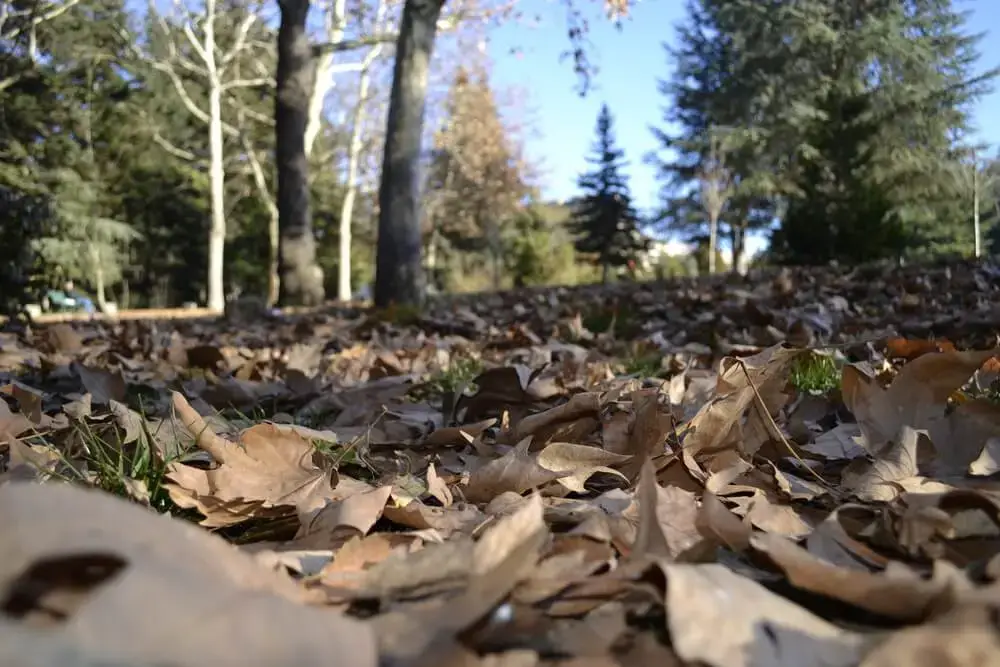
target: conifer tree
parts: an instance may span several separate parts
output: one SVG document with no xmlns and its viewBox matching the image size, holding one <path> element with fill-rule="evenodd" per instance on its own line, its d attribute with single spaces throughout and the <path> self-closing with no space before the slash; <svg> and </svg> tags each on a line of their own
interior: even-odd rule
<svg viewBox="0 0 1000 667">
<path fill-rule="evenodd" d="M 626 175 L 622 172 L 625 166 L 624 151 L 616 146 L 611 112 L 605 103 L 599 113 L 597 125 L 597 139 L 593 148 L 594 154 L 586 160 L 595 167 L 579 177 L 578 184 L 583 194 L 576 203 L 569 227 L 576 236 L 575 245 L 578 252 L 590 255 L 602 269 L 602 282 L 607 283 L 611 268 L 624 266 L 648 248 L 648 242 L 641 232 L 639 215 L 633 205 Z"/>
</svg>

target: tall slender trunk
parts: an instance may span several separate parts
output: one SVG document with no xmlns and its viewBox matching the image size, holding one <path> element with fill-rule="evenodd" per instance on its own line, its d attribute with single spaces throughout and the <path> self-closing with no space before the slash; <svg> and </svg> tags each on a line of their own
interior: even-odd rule
<svg viewBox="0 0 1000 667">
<path fill-rule="evenodd" d="M 731 273 L 744 274 L 745 237 L 746 229 L 742 226 L 734 224 L 730 227 L 730 239 L 732 251 L 732 262 Z"/>
<path fill-rule="evenodd" d="M 361 153 L 363 147 L 362 134 L 366 111 L 371 79 L 371 67 L 382 51 L 382 44 L 370 48 L 362 63 L 359 81 L 358 99 L 354 110 L 348 156 L 347 189 L 342 205 L 339 227 L 338 301 L 349 301 L 352 297 L 351 271 L 352 263 L 351 256 L 353 211 L 357 193 L 357 182 Z M 375 26 L 377 31 L 384 22 L 387 6 L 386 0 L 379 0 L 376 10 Z"/>
<path fill-rule="evenodd" d="M 309 111 L 308 120 L 304 137 L 306 157 L 310 156 L 314 145 L 322 127 L 324 105 L 326 96 L 334 87 L 333 70 L 335 51 L 331 50 L 325 52 L 316 59 L 315 72 L 309 103 Z M 346 0 L 335 0 L 327 17 L 326 26 L 327 38 L 330 43 L 337 44 L 343 41 L 346 30 Z"/>
<path fill-rule="evenodd" d="M 379 307 L 395 303 L 420 304 L 423 298 L 424 282 L 421 260 L 421 237 L 418 177 L 429 65 L 432 54 L 438 22 L 445 0 L 407 0 L 404 6 L 397 46 L 379 196 L 378 250 L 376 264 L 375 302 Z"/>
<path fill-rule="evenodd" d="M 976 260 L 981 257 L 981 239 L 980 216 L 980 203 L 979 180 L 978 161 L 976 149 L 972 148 L 973 174 L 973 211 L 974 233 L 974 252 Z"/>
<path fill-rule="evenodd" d="M 347 188 L 342 204 L 339 227 L 338 300 L 345 302 L 352 299 L 351 271 L 352 227 L 353 211 L 357 193 L 357 174 L 359 170 L 360 154 L 362 146 L 361 131 L 364 118 L 364 106 L 370 79 L 367 71 L 362 73 L 359 89 L 359 99 L 355 110 L 348 157 Z"/>
<path fill-rule="evenodd" d="M 306 30 L 306 19 L 309 8 L 309 0 L 280 0 L 281 20 L 278 35 L 277 89 L 275 115 L 276 158 L 278 170 L 277 205 L 279 212 L 280 242 L 279 262 L 280 268 L 280 302 L 284 305 L 319 305 L 324 299 L 323 273 L 316 261 L 316 252 L 311 215 L 307 157 L 305 150 L 305 140 L 314 73 L 311 47 Z"/>
<path fill-rule="evenodd" d="M 714 215 L 710 215 L 709 224 L 709 236 L 708 259 L 708 272 L 711 275 L 716 273 L 716 255 L 718 243 L 718 216 Z"/>
<path fill-rule="evenodd" d="M 95 268 L 94 275 L 94 280 L 95 296 L 98 306 L 103 313 L 106 309 L 107 304 L 106 295 L 106 286 L 104 276 L 103 264 L 99 255 L 99 251 L 95 245 L 91 244 L 89 247 L 92 261 Z"/>
<path fill-rule="evenodd" d="M 221 84 L 216 73 L 211 76 L 208 96 L 209 112 L 209 142 L 210 158 L 209 171 L 211 218 L 209 237 L 209 260 L 207 281 L 208 293 L 207 305 L 209 309 L 221 312 L 225 306 L 224 283 L 224 260 L 226 229 L 224 190 L 225 174 L 223 160 L 223 135 L 221 95 Z M 209 41 L 210 29 L 206 26 L 206 45 Z"/>
<path fill-rule="evenodd" d="M 276 204 L 269 191 L 263 168 L 250 141 L 243 135 L 243 143 L 244 151 L 248 157 L 255 184 L 268 213 L 269 262 L 267 304 L 272 307 L 277 301 L 279 296 L 278 253 L 280 236 L 279 231 L 279 212 Z"/>
</svg>

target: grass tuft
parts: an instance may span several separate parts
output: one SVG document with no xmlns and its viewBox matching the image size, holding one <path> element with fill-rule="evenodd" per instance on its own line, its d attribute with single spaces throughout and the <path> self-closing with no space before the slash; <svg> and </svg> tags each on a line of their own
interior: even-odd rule
<svg viewBox="0 0 1000 667">
<path fill-rule="evenodd" d="M 839 389 L 840 385 L 841 372 L 836 360 L 833 356 L 811 352 L 800 357 L 795 361 L 790 374 L 790 382 L 793 387 L 800 392 L 815 395 L 827 395 Z"/>
</svg>

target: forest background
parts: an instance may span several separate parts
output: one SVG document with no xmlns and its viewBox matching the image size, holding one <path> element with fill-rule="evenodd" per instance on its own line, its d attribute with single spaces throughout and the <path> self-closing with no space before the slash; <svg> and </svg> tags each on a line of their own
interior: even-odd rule
<svg viewBox="0 0 1000 667">
<path fill-rule="evenodd" d="M 605 20 L 600 2 L 470 0 L 446 3 L 430 68 L 423 149 L 419 159 L 421 255 L 431 291 L 463 291 L 737 269 L 756 263 L 817 263 L 985 254 L 995 251 L 1000 166 L 995 157 L 1000 106 L 991 88 L 1000 54 L 983 30 L 1000 23 L 1000 9 L 988 0 L 955 3 L 948 0 L 649 0 L 635 4 L 619 26 Z M 142 3 L 113 0 L 3 2 L 0 24 L 0 199 L 4 240 L 0 267 L 9 282 L 56 285 L 69 278 L 118 307 L 168 307 L 193 302 L 219 307 L 224 294 L 279 296 L 279 249 L 290 240 L 280 227 L 275 118 L 279 7 L 276 3 L 221 0 Z M 381 171 L 395 42 L 403 5 L 397 0 L 336 0 L 308 5 L 309 112 L 304 131 L 311 208 L 310 231 L 327 296 L 365 295 L 374 275 Z"/>
</svg>

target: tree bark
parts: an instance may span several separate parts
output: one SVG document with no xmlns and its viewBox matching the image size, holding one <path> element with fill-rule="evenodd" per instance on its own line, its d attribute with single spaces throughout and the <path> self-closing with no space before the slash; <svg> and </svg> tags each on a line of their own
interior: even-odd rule
<svg viewBox="0 0 1000 667">
<path fill-rule="evenodd" d="M 744 274 L 743 267 L 745 249 L 745 228 L 739 225 L 733 224 L 730 231 L 732 252 L 732 263 L 731 272 L 735 274 Z"/>
<path fill-rule="evenodd" d="M 277 89 L 275 113 L 276 157 L 278 176 L 277 198 L 280 232 L 280 304 L 285 305 L 318 305 L 325 299 L 323 273 L 317 263 L 311 215 L 307 156 L 305 148 L 305 135 L 308 122 L 310 97 L 315 72 L 311 46 L 306 31 L 306 19 L 309 8 L 309 0 L 280 0 L 281 20 L 278 35 Z"/>
<path fill-rule="evenodd" d="M 710 215 L 709 226 L 709 241 L 708 264 L 708 273 L 713 276 L 716 272 L 716 255 L 718 243 L 717 239 L 718 235 L 718 217 L 715 215 Z"/>
<path fill-rule="evenodd" d="M 406 0 L 397 43 L 393 82 L 391 93 L 379 197 L 379 216 L 375 290 L 375 305 L 382 307 L 392 303 L 420 304 L 424 296 L 418 178 L 429 63 L 432 55 L 437 25 L 445 0 Z"/>
</svg>

